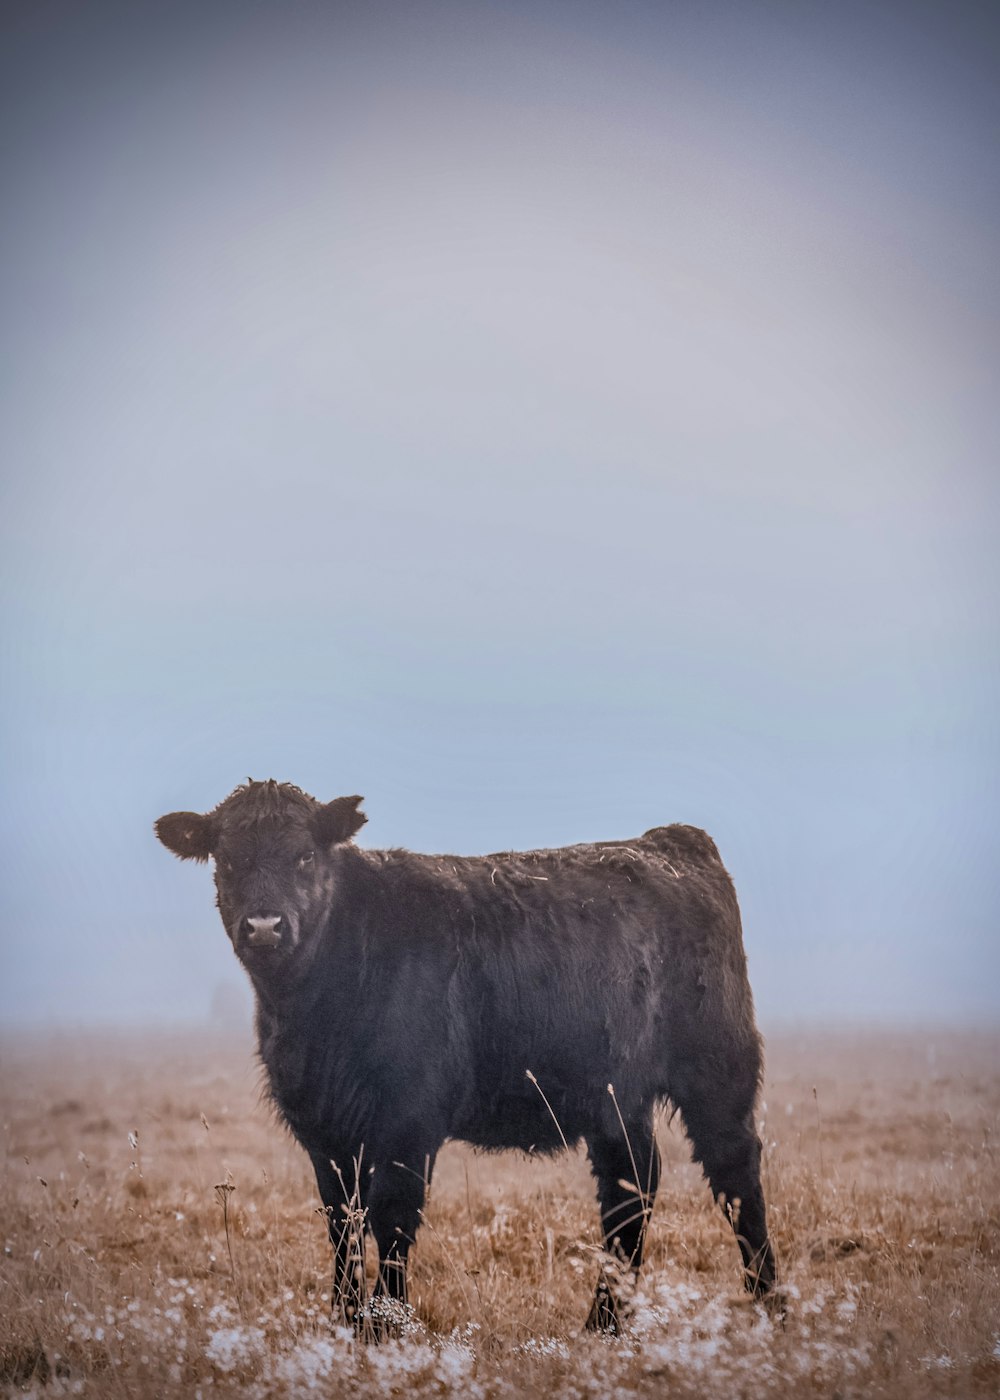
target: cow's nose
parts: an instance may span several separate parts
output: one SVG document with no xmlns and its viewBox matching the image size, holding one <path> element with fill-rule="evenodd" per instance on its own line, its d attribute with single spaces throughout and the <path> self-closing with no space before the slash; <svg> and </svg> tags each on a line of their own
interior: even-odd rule
<svg viewBox="0 0 1000 1400">
<path fill-rule="evenodd" d="M 248 945 L 256 947 L 275 947 L 281 943 L 284 929 L 283 921 L 281 915 L 270 915 L 268 916 L 248 916 L 244 921 L 244 930 Z"/>
</svg>

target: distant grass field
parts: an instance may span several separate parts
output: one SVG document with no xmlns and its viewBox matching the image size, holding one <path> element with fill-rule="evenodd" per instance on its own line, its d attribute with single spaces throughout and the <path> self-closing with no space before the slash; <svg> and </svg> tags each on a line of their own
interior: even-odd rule
<svg viewBox="0 0 1000 1400">
<path fill-rule="evenodd" d="M 665 1169 L 630 1334 L 614 1342 L 580 1334 L 597 1274 L 599 1232 L 593 1191 L 584 1156 L 537 1162 L 513 1155 L 485 1156 L 453 1144 L 442 1153 L 412 1264 L 413 1322 L 402 1340 L 366 1349 L 329 1325 L 329 1249 L 308 1160 L 259 1101 L 259 1077 L 248 1038 L 131 1033 L 3 1041 L 0 1059 L 4 1163 L 0 1200 L 0 1394 L 170 1397 L 343 1395 L 615 1397 L 986 1396 L 1000 1391 L 1000 1037 L 934 1031 L 927 1040 L 896 1034 L 770 1037 L 762 1122 L 771 1224 L 790 1309 L 783 1328 L 741 1294 L 737 1247 L 689 1156 L 680 1123 L 660 1125 Z"/>
</svg>

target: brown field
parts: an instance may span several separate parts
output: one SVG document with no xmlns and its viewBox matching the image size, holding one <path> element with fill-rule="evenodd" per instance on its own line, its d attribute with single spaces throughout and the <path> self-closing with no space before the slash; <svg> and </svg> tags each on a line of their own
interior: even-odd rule
<svg viewBox="0 0 1000 1400">
<path fill-rule="evenodd" d="M 680 1123 L 660 1125 L 666 1169 L 653 1220 L 648 1258 L 628 1337 L 609 1342 L 580 1334 L 597 1272 L 597 1213 L 585 1160 L 482 1156 L 452 1144 L 441 1157 L 412 1269 L 413 1320 L 401 1341 L 365 1348 L 328 1324 L 328 1248 L 308 1161 L 261 1104 L 251 1046 L 239 1036 L 139 1034 L 5 1041 L 2 1052 L 4 1174 L 0 1197 L 4 1254 L 0 1283 L 0 1394 L 115 1396 L 339 1395 L 616 1397 L 647 1396 L 971 1396 L 1000 1394 L 1000 1036 L 936 1032 L 928 1039 L 896 1034 L 770 1036 L 762 1122 L 772 1229 L 790 1304 L 784 1327 L 740 1295 L 736 1244 L 689 1159 Z"/>
</svg>

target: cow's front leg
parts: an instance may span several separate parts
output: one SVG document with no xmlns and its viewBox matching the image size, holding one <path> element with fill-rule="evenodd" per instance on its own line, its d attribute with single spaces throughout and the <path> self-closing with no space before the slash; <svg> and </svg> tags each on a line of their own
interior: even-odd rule
<svg viewBox="0 0 1000 1400">
<path fill-rule="evenodd" d="M 333 1267 L 331 1311 L 334 1322 L 343 1322 L 360 1332 L 362 1327 L 366 1297 L 364 1242 L 364 1210 L 359 1172 L 353 1160 L 346 1173 L 341 1164 L 319 1154 L 310 1153 L 327 1219 L 329 1235 L 333 1251 Z"/>
<path fill-rule="evenodd" d="M 419 1225 L 434 1156 L 428 1154 L 417 1164 L 404 1158 L 378 1164 L 369 1184 L 368 1223 L 378 1248 L 379 1268 L 375 1291 L 367 1312 L 371 1325 L 371 1339 L 380 1340 L 398 1334 L 407 1316 L 407 1258 Z"/>
</svg>

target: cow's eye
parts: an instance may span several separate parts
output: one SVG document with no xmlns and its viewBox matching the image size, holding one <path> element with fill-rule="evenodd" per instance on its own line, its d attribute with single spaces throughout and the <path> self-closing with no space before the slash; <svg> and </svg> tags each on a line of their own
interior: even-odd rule
<svg viewBox="0 0 1000 1400">
<path fill-rule="evenodd" d="M 309 852 L 302 856 L 301 856 L 298 862 L 299 868 L 304 868 L 312 864 L 314 860 L 314 852 Z"/>
</svg>

